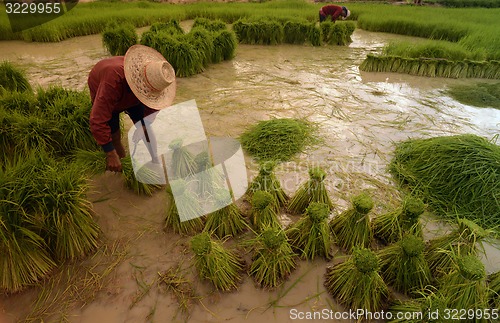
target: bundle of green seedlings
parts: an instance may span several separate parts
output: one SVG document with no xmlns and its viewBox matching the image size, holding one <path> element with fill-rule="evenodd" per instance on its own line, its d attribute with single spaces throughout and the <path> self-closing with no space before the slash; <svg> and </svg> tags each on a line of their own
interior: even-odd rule
<svg viewBox="0 0 500 323">
<path fill-rule="evenodd" d="M 451 86 L 445 93 L 449 95 L 453 98 L 461 103 L 478 107 L 490 107 L 500 109 L 500 82 L 491 84 L 487 83 L 480 83 L 464 85 L 459 85 Z"/>
<path fill-rule="evenodd" d="M 330 199 L 324 181 L 326 177 L 326 173 L 319 167 L 311 167 L 309 170 L 309 180 L 302 184 L 290 201 L 287 209 L 292 213 L 301 215 L 312 202 L 324 203 L 328 206 L 329 210 L 333 210 L 333 204 Z"/>
<path fill-rule="evenodd" d="M 8 91 L 14 91 L 23 92 L 25 91 L 32 92 L 31 86 L 26 76 L 26 72 L 9 62 L 5 60 L 0 63 L 0 89 Z"/>
<path fill-rule="evenodd" d="M 214 195 L 215 191 L 223 186 L 224 182 L 224 175 L 216 168 L 214 168 L 209 153 L 206 151 L 202 151 L 194 157 L 194 161 L 196 165 L 196 176 L 198 183 L 198 189 L 197 194 L 203 198 L 209 196 Z"/>
<path fill-rule="evenodd" d="M 252 207 L 250 216 L 250 220 L 256 231 L 257 232 L 261 232 L 263 228 L 270 227 L 281 228 L 281 226 L 277 216 L 276 209 L 276 203 L 277 203 L 272 194 L 268 192 L 264 191 L 257 191 L 253 193 L 252 202 Z"/>
<path fill-rule="evenodd" d="M 226 23 L 223 21 L 219 19 L 213 20 L 201 17 L 197 17 L 194 21 L 192 28 L 193 29 L 197 27 L 201 27 L 209 31 L 213 32 L 217 31 L 226 30 L 227 28 Z"/>
<path fill-rule="evenodd" d="M 312 260 L 317 256 L 328 259 L 332 256 L 331 249 L 333 243 L 328 223 L 328 219 L 330 212 L 329 206 L 325 203 L 311 202 L 307 208 L 304 216 L 293 225 L 287 229 L 286 233 L 292 246 L 303 258 Z"/>
<path fill-rule="evenodd" d="M 197 172 L 197 167 L 195 159 L 193 155 L 187 147 L 183 145 L 183 139 L 179 138 L 172 141 L 169 145 L 169 149 L 172 150 L 172 157 L 170 162 L 170 166 L 171 172 L 168 174 L 170 179 L 185 178 L 193 175 Z"/>
<path fill-rule="evenodd" d="M 458 216 L 467 218 L 477 222 L 484 227 L 497 227 L 500 223 L 500 163 L 500 146 L 481 137 L 471 134 L 461 135 L 436 137 L 428 139 L 413 139 L 402 142 L 397 145 L 394 157 L 389 167 L 389 171 L 401 186 L 409 188 L 415 196 L 421 197 L 437 214 L 454 218 Z"/>
<path fill-rule="evenodd" d="M 284 29 L 282 24 L 276 20 L 262 19 L 250 20 L 244 19 L 240 19 L 233 24 L 233 29 L 240 43 L 264 45 L 274 45 L 283 43 L 284 37 Z"/>
<path fill-rule="evenodd" d="M 242 147 L 252 156 L 260 161 L 266 161 L 270 160 L 279 161 L 285 161 L 289 160 L 295 155 L 303 151 L 307 146 L 316 143 L 314 135 L 315 130 L 312 124 L 306 121 L 298 119 L 291 119 L 286 118 L 282 119 L 273 119 L 265 121 L 261 121 L 254 126 L 250 128 L 241 135 L 240 140 Z"/>
<path fill-rule="evenodd" d="M 331 45 L 335 45 L 344 46 L 348 45 L 353 42 L 351 37 L 356 27 L 355 23 L 350 21 L 344 22 L 338 22 L 334 23 L 330 21 L 325 21 L 320 24 L 322 42 Z"/>
<path fill-rule="evenodd" d="M 253 250 L 252 263 L 249 270 L 249 274 L 260 287 L 267 288 L 275 288 L 285 280 L 296 267 L 295 254 L 287 240 L 285 233 L 281 228 L 276 228 L 270 227 L 264 229 L 257 237 L 247 242 L 251 245 Z"/>
<path fill-rule="evenodd" d="M 454 268 L 452 272 L 442 278 L 439 282 L 440 291 L 447 300 L 449 308 L 462 309 L 488 308 L 488 290 L 486 280 L 486 274 L 484 266 L 480 260 L 474 256 L 461 256 L 455 255 L 454 264 Z"/>
<path fill-rule="evenodd" d="M 482 242 L 493 232 L 482 228 L 472 221 L 465 219 L 459 219 L 457 227 L 450 233 L 440 237 L 430 240 L 426 248 L 425 254 L 433 276 L 441 276 L 449 273 L 453 268 L 453 255 L 477 255 L 484 248 Z"/>
<path fill-rule="evenodd" d="M 206 231 L 195 236 L 191 240 L 191 249 L 194 254 L 194 265 L 198 272 L 200 278 L 211 282 L 216 289 L 222 291 L 229 291 L 237 288 L 242 277 L 241 272 L 244 267 L 244 262 L 234 253 L 224 248 L 221 242 L 212 240 Z"/>
<path fill-rule="evenodd" d="M 459 78 L 475 78 L 500 79 L 500 62 L 491 60 L 489 61 L 453 61 L 445 59 L 433 58 L 410 58 L 395 56 L 376 56 L 369 53 L 366 58 L 360 65 L 359 70 L 367 72 L 388 72 L 403 73 L 412 75 L 432 77 Z"/>
<path fill-rule="evenodd" d="M 380 250 L 377 254 L 380 260 L 381 268 L 381 274 L 385 282 L 393 286 L 397 291 L 408 294 L 424 289 L 431 282 L 432 276 L 429 267 L 424 255 L 425 244 L 421 237 L 410 235 L 405 235 L 401 240 Z"/>
<path fill-rule="evenodd" d="M 231 193 L 224 189 L 219 189 L 213 194 L 216 201 L 215 206 L 219 208 L 207 216 L 207 219 L 205 225 L 205 231 L 207 231 L 219 238 L 230 237 L 235 237 L 244 230 L 247 226 L 241 211 L 239 209 L 231 200 Z"/>
<path fill-rule="evenodd" d="M 489 301 L 490 305 L 494 308 L 500 308 L 500 271 L 498 271 L 488 276 L 488 284 L 490 293 L 489 294 Z"/>
<path fill-rule="evenodd" d="M 324 285 L 331 296 L 335 298 L 340 304 L 352 310 L 363 309 L 369 312 L 380 311 L 384 309 L 389 295 L 389 291 L 387 286 L 379 274 L 379 260 L 375 254 L 368 249 L 360 248 L 362 249 L 355 249 L 352 255 L 349 259 L 341 263 L 328 267 L 326 272 Z"/>
<path fill-rule="evenodd" d="M 393 319 L 388 322 L 393 323 L 411 323 L 434 322 L 438 321 L 439 316 L 436 317 L 436 313 L 446 313 L 446 311 L 450 309 L 448 306 L 449 300 L 437 289 L 431 286 L 427 286 L 425 289 L 416 292 L 418 296 L 413 299 L 401 300 L 397 300 L 390 306 L 389 310 L 392 314 Z"/>
<path fill-rule="evenodd" d="M 268 161 L 261 163 L 258 174 L 250 184 L 248 190 L 249 193 L 252 194 L 257 191 L 264 191 L 268 192 L 273 196 L 276 203 L 276 212 L 279 212 L 280 207 L 284 206 L 288 200 L 288 196 L 286 194 L 283 190 L 279 181 L 274 174 L 274 170 L 276 166 L 276 162 L 272 161 Z"/>
<path fill-rule="evenodd" d="M 373 234 L 370 223 L 369 213 L 372 209 L 374 205 L 371 197 L 366 193 L 362 193 L 352 198 L 351 202 L 352 204 L 351 208 L 334 217 L 330 222 L 330 227 L 337 244 L 342 248 L 348 252 L 350 252 L 357 247 L 369 247 L 373 238 Z"/>
<path fill-rule="evenodd" d="M 386 244 L 393 243 L 401 239 L 406 234 L 410 234 L 422 237 L 422 227 L 419 219 L 420 215 L 425 211 L 425 206 L 421 199 L 411 196 L 407 196 L 403 201 L 402 206 L 391 212 L 377 216 L 371 221 L 372 225 L 374 236 Z"/>
<path fill-rule="evenodd" d="M 122 169 L 122 174 L 124 179 L 124 183 L 127 188 L 139 195 L 152 196 L 155 191 L 162 186 L 158 184 L 150 184 L 153 183 L 160 183 L 160 175 L 155 173 L 154 171 L 146 167 L 142 167 L 137 170 L 137 175 L 143 181 L 139 181 L 136 176 L 136 171 L 135 173 L 130 156 L 121 159 Z M 101 174 L 106 171 L 106 154 L 102 151 L 95 150 L 93 151 L 83 150 L 76 150 L 74 155 L 76 163 L 84 170 L 92 175 Z"/>
<path fill-rule="evenodd" d="M 186 181 L 180 179 L 170 181 L 166 189 L 168 200 L 165 222 L 165 229 L 171 229 L 174 233 L 183 234 L 192 234 L 199 232 L 203 229 L 203 221 L 200 217 L 203 213 L 202 208 L 198 199 L 187 187 Z M 189 220 L 181 221 L 180 217 L 180 213 L 187 215 L 188 219 Z"/>
<path fill-rule="evenodd" d="M 129 24 L 124 24 L 110 23 L 102 33 L 102 38 L 103 44 L 106 49 L 111 55 L 116 56 L 124 55 L 131 46 L 137 44 L 138 40 L 138 36 L 133 25 Z"/>
<path fill-rule="evenodd" d="M 306 20 L 288 20 L 283 24 L 284 36 L 284 43 L 295 44 L 303 44 L 307 42 L 311 43 L 314 46 L 321 46 L 321 32 L 314 22 L 312 23 Z"/>
</svg>

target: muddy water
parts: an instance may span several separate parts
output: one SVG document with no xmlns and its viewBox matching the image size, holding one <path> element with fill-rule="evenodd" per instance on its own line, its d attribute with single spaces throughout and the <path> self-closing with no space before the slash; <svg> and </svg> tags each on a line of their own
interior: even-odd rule
<svg viewBox="0 0 500 323">
<path fill-rule="evenodd" d="M 276 173 L 290 195 L 307 176 L 307 165 L 318 164 L 328 169 L 328 189 L 337 207 L 333 214 L 343 211 L 348 205 L 349 196 L 364 189 L 371 190 L 377 202 L 374 214 L 381 213 L 397 204 L 399 197 L 384 169 L 392 156 L 393 142 L 408 138 L 471 132 L 489 137 L 495 135 L 500 127 L 500 110 L 478 109 L 463 105 L 442 94 L 447 85 L 472 81 L 422 78 L 396 74 L 360 73 L 357 67 L 369 52 L 378 52 L 385 43 L 400 36 L 356 31 L 350 47 L 271 46 L 239 46 L 236 57 L 230 61 L 211 66 L 203 74 L 178 80 L 177 103 L 196 98 L 207 135 L 236 137 L 255 122 L 275 117 L 306 118 L 317 123 L 323 142 L 280 167 Z M 93 189 L 89 197 L 94 203 L 97 218 L 102 228 L 103 248 L 118 241 L 123 247 L 124 255 L 107 274 L 89 300 L 61 293 L 58 310 L 69 322 L 163 322 L 184 320 L 173 295 L 157 285 L 158 273 L 181 263 L 184 275 L 193 278 L 187 238 L 164 232 L 162 226 L 166 201 L 161 192 L 150 198 L 137 197 L 124 189 L 120 177 L 106 174 L 95 179 Z M 326 262 L 319 260 L 314 262 L 301 262 L 284 287 L 272 292 L 256 289 L 249 278 L 245 277 L 239 292 L 222 294 L 210 291 L 208 286 L 194 279 L 194 287 L 201 298 L 190 307 L 190 322 L 251 321 L 289 322 L 291 308 L 306 311 L 327 309 L 342 310 L 325 292 L 322 283 Z M 43 86 L 58 84 L 71 88 L 85 89 L 88 70 L 100 59 L 106 56 L 99 36 L 88 36 L 53 44 L 31 44 L 20 42 L 0 42 L 0 59 L 9 59 L 24 66 L 33 83 Z M 0 300 L 0 323 L 13 322 L 28 315 L 37 293 L 36 289 Z M 488 244 L 485 260 L 489 273 L 500 269 L 499 248 Z M 426 234 L 430 237 L 445 232 L 446 227 L 429 216 Z M 256 165 L 247 159 L 250 179 L 255 173 Z M 45 321 L 59 320 L 59 315 L 50 316 Z M 297 219 L 284 215 L 291 222 Z M 242 207 L 248 204 L 244 201 L 239 201 Z M 112 253 L 110 259 L 118 257 Z"/>
</svg>

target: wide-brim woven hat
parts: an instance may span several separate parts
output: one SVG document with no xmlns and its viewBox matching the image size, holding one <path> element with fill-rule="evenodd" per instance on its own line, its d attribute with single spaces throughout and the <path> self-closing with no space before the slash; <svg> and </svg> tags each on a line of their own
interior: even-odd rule
<svg viewBox="0 0 500 323">
<path fill-rule="evenodd" d="M 141 102 L 152 109 L 159 110 L 166 108 L 171 105 L 175 97 L 176 89 L 176 84 L 175 71 L 169 62 L 156 50 L 147 46 L 141 45 L 134 45 L 128 49 L 125 55 L 124 62 L 124 67 L 125 77 L 132 91 Z"/>
</svg>

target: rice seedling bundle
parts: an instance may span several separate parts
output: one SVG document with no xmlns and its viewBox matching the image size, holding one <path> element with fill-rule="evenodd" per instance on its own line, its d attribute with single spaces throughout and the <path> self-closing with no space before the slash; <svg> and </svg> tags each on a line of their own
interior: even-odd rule
<svg viewBox="0 0 500 323">
<path fill-rule="evenodd" d="M 220 242 L 212 240 L 206 231 L 195 236 L 191 240 L 191 248 L 194 254 L 194 265 L 198 272 L 199 277 L 210 281 L 218 291 L 229 291 L 237 288 L 241 278 L 240 272 L 243 270 L 244 264 L 242 260 L 234 253 L 225 249 Z"/>
<path fill-rule="evenodd" d="M 489 299 L 490 305 L 494 307 L 495 308 L 499 308 L 500 306 L 500 271 L 498 271 L 488 276 L 489 295 Z"/>
<path fill-rule="evenodd" d="M 500 147 L 494 143 L 475 135 L 467 134 L 463 135 L 437 137 L 428 139 L 414 139 L 399 143 L 396 148 L 395 155 L 389 167 L 390 172 L 400 185 L 410 188 L 416 196 L 421 197 L 439 215 L 456 218 L 456 216 L 465 217 L 478 222 L 482 227 L 494 227 L 500 225 Z"/>
<path fill-rule="evenodd" d="M 258 174 L 249 186 L 248 191 L 251 193 L 253 193 L 260 190 L 268 192 L 273 196 L 276 202 L 276 211 L 279 211 L 280 207 L 284 206 L 288 199 L 288 197 L 283 190 L 279 181 L 276 177 L 274 173 L 274 168 L 276 167 L 276 163 L 273 161 L 268 161 L 261 164 L 259 170 Z"/>
<path fill-rule="evenodd" d="M 224 60 L 229 60 L 234 57 L 237 45 L 237 41 L 235 33 L 231 31 L 227 30 L 222 30 L 214 34 L 214 38 L 213 42 L 214 46 L 214 50 L 212 58 L 212 62 L 216 63 L 220 62 Z"/>
<path fill-rule="evenodd" d="M 387 286 L 379 274 L 379 260 L 373 252 L 367 249 L 355 249 L 351 257 L 345 261 L 327 268 L 324 285 L 331 296 L 335 298 L 340 304 L 352 310 L 363 309 L 368 312 L 381 311 L 385 306 L 389 293 Z"/>
<path fill-rule="evenodd" d="M 365 193 L 363 193 L 352 198 L 351 202 L 352 204 L 351 208 L 334 217 L 330 222 L 330 227 L 336 241 L 339 246 L 349 252 L 353 250 L 357 247 L 368 247 L 372 241 L 373 235 L 370 224 L 369 213 L 373 207 L 373 202 L 370 196 Z"/>
<path fill-rule="evenodd" d="M 432 276 L 427 262 L 424 255 L 425 244 L 421 237 L 410 235 L 405 235 L 401 240 L 379 251 L 378 256 L 380 260 L 381 268 L 381 274 L 385 282 L 393 286 L 398 291 L 408 294 L 416 291 L 421 290 L 431 282 Z"/>
<path fill-rule="evenodd" d="M 0 108 L 10 113 L 17 112 L 23 115 L 29 115 L 37 112 L 37 100 L 35 96 L 30 92 L 24 91 L 25 92 L 11 91 L 13 92 L 8 91 L 0 96 Z"/>
<path fill-rule="evenodd" d="M 199 216 L 202 212 L 201 207 L 198 200 L 190 191 L 186 189 L 186 182 L 179 178 L 178 180 L 170 181 L 170 186 L 167 186 L 166 191 L 168 200 L 168 204 L 165 221 L 165 229 L 171 229 L 174 233 L 183 234 L 192 234 L 201 231 L 203 228 L 203 220 Z M 179 207 L 184 214 L 190 215 L 191 219 L 186 221 L 180 221 L 179 211 L 178 207 Z M 181 200 L 178 206 L 176 202 L 172 193 L 175 193 L 178 201 Z"/>
<path fill-rule="evenodd" d="M 184 34 L 184 31 L 180 25 L 179 21 L 177 20 L 169 20 L 171 21 L 163 22 L 157 22 L 151 25 L 150 30 L 152 32 L 167 31 L 172 33 L 173 34 Z"/>
<path fill-rule="evenodd" d="M 199 54 L 199 53 L 193 45 L 186 41 L 179 41 L 173 49 L 168 55 L 170 59 L 169 61 L 172 65 L 176 72 L 176 76 L 183 77 L 194 75 L 199 73 L 204 70 L 203 65 L 203 58 Z"/>
<path fill-rule="evenodd" d="M 214 55 L 214 43 L 213 34 L 204 28 L 200 27 L 192 29 L 186 37 L 193 45 L 198 51 L 198 55 L 202 60 L 203 66 L 206 67 L 211 63 Z"/>
<path fill-rule="evenodd" d="M 309 180 L 302 184 L 290 201 L 287 209 L 292 213 L 302 215 L 311 202 L 317 202 L 327 204 L 330 210 L 333 210 L 333 204 L 330 199 L 324 181 L 326 177 L 324 170 L 319 167 L 313 167 L 309 169 Z"/>
<path fill-rule="evenodd" d="M 193 29 L 199 27 L 201 27 L 207 30 L 212 32 L 224 30 L 227 28 L 225 22 L 219 19 L 215 20 L 211 20 L 206 18 L 198 17 L 194 19 L 194 23 L 192 27 Z"/>
<path fill-rule="evenodd" d="M 284 119 L 274 119 L 265 121 L 261 121 L 243 133 L 240 138 L 241 145 L 249 154 L 260 161 L 274 160 L 275 161 L 288 161 L 295 155 L 301 152 L 309 145 L 315 142 L 313 125 L 303 120 L 286 118 Z"/>
<path fill-rule="evenodd" d="M 261 232 L 263 228 L 270 227 L 281 228 L 280 223 L 277 217 L 276 208 L 276 203 L 277 203 L 272 194 L 265 191 L 257 191 L 253 193 L 252 202 L 252 207 L 250 220 L 257 232 Z"/>
<path fill-rule="evenodd" d="M 252 263 L 249 270 L 249 274 L 260 287 L 269 288 L 274 288 L 287 278 L 296 267 L 295 254 L 288 242 L 284 231 L 279 228 L 266 228 L 254 239 L 250 242 L 253 248 Z"/>
<path fill-rule="evenodd" d="M 418 292 L 418 296 L 414 299 L 402 300 L 397 300 L 389 309 L 393 314 L 394 319 L 389 321 L 392 323 L 411 323 L 434 322 L 440 321 L 434 318 L 430 313 L 445 313 L 448 308 L 449 311 L 448 301 L 440 291 L 430 286 Z M 421 313 L 420 317 L 410 313 Z M 397 318 L 398 313 L 402 313 L 401 318 Z"/>
<path fill-rule="evenodd" d="M 312 24 L 305 20 L 301 21 L 297 20 L 290 20 L 285 22 L 283 26 L 284 32 L 284 42 L 291 44 L 302 44 L 308 40 L 309 32 Z"/>
<path fill-rule="evenodd" d="M 460 85 L 452 86 L 445 92 L 456 100 L 462 103 L 479 107 L 491 107 L 495 108 L 500 109 L 500 82 L 492 84 L 484 83 L 479 83 L 467 85 Z"/>
<path fill-rule="evenodd" d="M 226 205 L 214 212 L 208 215 L 205 225 L 205 231 L 207 231 L 221 239 L 228 236 L 234 237 L 241 233 L 247 226 L 241 211 L 239 209 L 234 203 L 227 205 L 227 191 L 223 189 L 220 189 L 215 192 L 215 198 L 219 206 Z"/>
<path fill-rule="evenodd" d="M 23 92 L 25 91 L 32 92 L 32 89 L 25 72 L 14 65 L 8 61 L 5 60 L 0 63 L 0 89 L 4 89 L 8 91 L 16 91 Z"/>
<path fill-rule="evenodd" d="M 134 192 L 139 195 L 152 196 L 155 190 L 162 186 L 154 184 L 148 184 L 151 183 L 160 183 L 160 175 L 155 173 L 155 172 L 147 167 L 143 167 L 137 170 L 137 177 L 136 175 L 133 168 L 132 161 L 130 156 L 127 156 L 121 159 L 122 167 L 122 172 L 124 179 L 126 187 Z M 136 178 L 138 177 L 145 182 L 140 181 Z"/>
<path fill-rule="evenodd" d="M 342 23 L 336 23 L 331 26 L 330 33 L 328 37 L 329 41 L 328 44 L 332 45 L 336 45 L 343 46 L 348 45 L 350 42 L 350 35 L 347 34 L 348 30 L 346 25 Z"/>
<path fill-rule="evenodd" d="M 201 197 L 205 197 L 210 196 L 214 194 L 216 189 L 221 188 L 223 185 L 224 175 L 217 169 L 212 167 L 212 162 L 209 155 L 207 151 L 203 151 L 197 155 L 194 159 L 195 165 L 196 163 L 197 172 L 196 176 L 198 181 L 198 192 L 197 194 Z"/>
<path fill-rule="evenodd" d="M 322 37 L 322 41 L 325 43 L 329 43 L 330 39 L 330 33 L 333 26 L 333 22 L 329 20 L 326 20 L 320 23 L 320 28 Z"/>
<path fill-rule="evenodd" d="M 172 151 L 172 158 L 171 163 L 169 168 L 172 170 L 172 174 L 169 174 L 170 179 L 185 178 L 196 173 L 197 167 L 194 157 L 187 147 L 183 146 L 183 139 L 179 138 L 172 141 L 169 145 L 169 147 Z"/>
<path fill-rule="evenodd" d="M 448 299 L 448 304 L 449 308 L 464 309 L 474 309 L 478 308 L 483 309 L 488 307 L 488 289 L 486 283 L 486 275 L 484 266 L 479 259 L 474 256 L 463 256 L 456 259 L 455 270 L 441 279 L 440 284 L 440 289 L 444 297 Z"/>
<path fill-rule="evenodd" d="M 283 43 L 284 33 L 283 25 L 279 22 L 275 20 L 265 19 L 261 19 L 252 21 L 240 20 L 233 24 L 233 29 L 240 43 L 265 45 L 275 45 Z"/>
<path fill-rule="evenodd" d="M 129 24 L 112 24 L 105 29 L 102 35 L 103 44 L 106 49 L 111 55 L 115 56 L 124 55 L 130 47 L 138 43 L 138 38 L 137 34 L 133 25 Z"/>
<path fill-rule="evenodd" d="M 375 238 L 376 237 L 387 244 L 393 243 L 403 238 L 404 234 L 411 234 L 422 237 L 422 227 L 419 218 L 424 211 L 425 206 L 421 199 L 410 196 L 406 196 L 401 207 L 393 211 L 376 217 L 372 221 L 372 225 Z"/>
<path fill-rule="evenodd" d="M 328 223 L 328 219 L 330 212 L 329 205 L 322 203 L 313 202 L 307 207 L 305 216 L 303 217 L 286 231 L 288 237 L 292 246 L 298 251 L 301 256 L 307 259 L 313 259 L 317 256 L 323 257 L 327 259 L 331 258 L 331 247 L 333 243 Z"/>
<path fill-rule="evenodd" d="M 464 219 L 459 219 L 457 228 L 448 234 L 429 241 L 426 250 L 426 258 L 429 264 L 431 270 L 434 276 L 440 276 L 444 274 L 448 274 L 453 268 L 453 255 L 477 255 L 480 250 L 483 249 L 482 243 L 491 233 L 491 231 L 485 230 L 470 220 Z"/>
<path fill-rule="evenodd" d="M 321 46 L 322 44 L 322 37 L 320 28 L 313 24 L 312 26 L 311 24 L 308 34 L 308 39 L 310 43 L 314 46 Z"/>
<path fill-rule="evenodd" d="M 57 140 L 63 133 L 58 129 L 56 121 L 44 118 L 41 116 L 34 115 L 26 116 L 22 116 L 18 115 L 18 117 L 13 119 L 16 121 L 12 125 L 13 139 L 16 144 L 16 150 L 20 152 L 43 150 L 53 151 L 56 146 L 57 148 Z"/>
</svg>

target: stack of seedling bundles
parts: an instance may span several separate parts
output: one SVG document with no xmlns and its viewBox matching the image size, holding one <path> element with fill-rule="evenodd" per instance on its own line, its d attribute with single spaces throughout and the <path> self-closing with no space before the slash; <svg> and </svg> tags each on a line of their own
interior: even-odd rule
<svg viewBox="0 0 500 323">
<path fill-rule="evenodd" d="M 277 212 L 279 212 L 280 207 L 284 206 L 288 199 L 288 197 L 281 187 L 280 183 L 276 177 L 274 173 L 274 168 L 276 167 L 276 163 L 273 161 L 267 161 L 262 163 L 261 163 L 258 175 L 255 178 L 249 186 L 248 193 L 252 194 L 257 191 L 265 191 L 271 194 L 276 202 Z"/>
<path fill-rule="evenodd" d="M 117 23 L 113 22 L 106 27 L 102 34 L 102 38 L 104 46 L 111 55 L 115 56 L 124 55 L 131 46 L 135 45 L 138 41 L 138 37 L 134 26 L 130 24 L 122 24 L 118 25 Z"/>
<path fill-rule="evenodd" d="M 373 238 L 373 234 L 371 228 L 369 214 L 373 207 L 373 202 L 370 196 L 366 193 L 362 193 L 352 198 L 352 205 L 349 209 L 334 217 L 330 222 L 330 227 L 336 242 L 339 246 L 348 252 L 352 252 L 353 248 L 362 247 L 366 248 L 369 247 Z"/>
<path fill-rule="evenodd" d="M 491 60 L 487 61 L 475 61 L 469 60 L 457 61 L 440 58 L 413 58 L 397 56 L 376 56 L 369 53 L 366 58 L 359 67 L 361 71 L 370 72 L 392 72 L 431 77 L 462 78 L 475 78 L 500 79 L 500 61 Z"/>
<path fill-rule="evenodd" d="M 8 61 L 2 61 L 0 64 L 0 96 L 3 91 L 13 91 L 22 92 L 26 91 L 31 92 L 32 90 L 31 86 L 25 75 L 24 71 L 19 69 L 13 65 Z"/>
<path fill-rule="evenodd" d="M 310 203 L 315 202 L 323 203 L 328 206 L 329 210 L 333 210 L 333 204 L 330 199 L 324 181 L 326 177 L 326 172 L 319 167 L 311 167 L 309 170 L 309 180 L 302 184 L 292 198 L 288 206 L 288 210 L 292 213 L 297 214 L 303 214 Z"/>
<path fill-rule="evenodd" d="M 309 259 L 313 259 L 317 256 L 329 259 L 331 256 L 331 248 L 333 243 L 329 228 L 328 219 L 330 212 L 329 206 L 325 203 L 311 202 L 307 208 L 305 213 L 302 218 L 298 220 L 295 224 L 288 228 L 286 232 L 291 244 L 303 258 Z"/>
<path fill-rule="evenodd" d="M 381 311 L 385 307 L 389 294 L 389 290 L 379 273 L 380 266 L 378 257 L 370 249 L 355 249 L 352 255 L 345 261 L 327 268 L 324 285 L 331 296 L 335 298 L 341 305 L 353 310 L 363 309 L 369 312 Z"/>
<path fill-rule="evenodd" d="M 227 205 L 227 197 L 229 193 L 226 189 L 219 189 L 214 192 L 214 197 L 216 200 L 216 206 L 224 206 L 208 215 L 205 225 L 205 231 L 207 231 L 219 238 L 230 237 L 235 237 L 244 230 L 247 226 L 243 217 L 242 213 L 234 203 Z"/>
<path fill-rule="evenodd" d="M 169 185 L 166 189 L 168 200 L 168 205 L 166 210 L 165 227 L 166 229 L 170 229 L 174 232 L 180 234 L 193 234 L 202 230 L 204 226 L 203 221 L 200 217 L 202 214 L 202 207 L 196 195 L 187 187 L 188 183 L 183 179 L 169 180 Z M 181 221 L 179 213 L 183 213 L 189 217 L 189 219 L 185 221 Z"/>
<path fill-rule="evenodd" d="M 197 74 L 201 72 L 211 63 L 216 63 L 233 58 L 235 51 L 237 42 L 234 32 L 228 30 L 225 25 L 219 21 L 209 21 L 205 19 L 197 18 L 191 31 L 186 34 L 176 21 L 172 21 L 164 23 L 157 23 L 152 25 L 149 31 L 142 34 L 140 43 L 153 48 L 160 52 L 172 65 L 176 72 L 176 75 L 182 77 Z"/>
<path fill-rule="evenodd" d="M 211 239 L 209 233 L 203 232 L 191 238 L 191 249 L 194 254 L 194 265 L 198 272 L 199 278 L 209 280 L 217 290 L 224 291 L 228 291 L 236 289 L 241 279 L 241 273 L 244 267 L 244 262 L 233 252 L 225 249 L 221 242 Z"/>
<path fill-rule="evenodd" d="M 351 37 L 355 29 L 355 23 L 350 21 L 342 22 L 338 22 L 334 23 L 330 21 L 325 21 L 320 24 L 320 28 L 321 32 L 322 42 L 331 45 L 337 45 L 344 46 L 348 45 L 353 42 Z"/>
<path fill-rule="evenodd" d="M 437 315 L 435 313 L 445 313 L 449 309 L 447 300 L 441 291 L 432 286 L 428 286 L 423 290 L 417 292 L 418 296 L 414 299 L 398 300 L 389 308 L 393 315 L 393 320 L 389 321 L 392 323 L 412 323 L 433 322 L 440 321 L 439 318 L 441 314 Z M 398 313 L 404 314 L 398 319 Z M 416 315 L 415 313 L 420 313 Z"/>
</svg>

